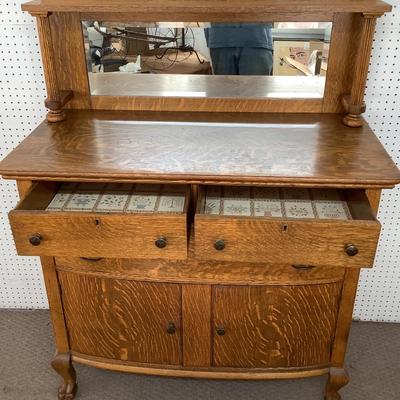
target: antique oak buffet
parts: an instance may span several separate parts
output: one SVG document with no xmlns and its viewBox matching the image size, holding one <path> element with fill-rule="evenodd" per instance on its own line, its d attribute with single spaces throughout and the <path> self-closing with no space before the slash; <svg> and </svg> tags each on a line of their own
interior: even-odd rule
<svg viewBox="0 0 400 400">
<path fill-rule="evenodd" d="M 49 111 L 46 120 L 0 163 L 1 176 L 17 181 L 21 201 L 9 215 L 18 254 L 40 256 L 48 296 L 57 350 L 51 365 L 64 379 L 57 397 L 72 400 L 77 388 L 73 362 L 117 371 L 168 376 L 220 379 L 293 379 L 328 374 L 325 399 L 340 399 L 339 389 L 349 382 L 344 362 L 360 268 L 372 266 L 381 227 L 375 217 L 382 188 L 391 188 L 400 182 L 400 173 L 362 117 L 365 107 L 363 99 L 376 19 L 391 8 L 379 0 L 290 0 L 286 1 L 264 0 L 229 1 L 131 0 L 36 0 L 22 6 L 37 19 L 48 96 L 45 103 Z M 269 96 L 258 98 L 130 96 L 114 94 L 94 95 L 90 93 L 81 24 L 85 20 L 130 21 L 203 21 L 218 22 L 303 21 L 331 21 L 333 25 L 329 64 L 324 93 L 320 98 Z M 349 219 L 277 218 L 204 213 L 208 195 L 223 193 L 239 194 L 247 190 L 253 197 L 260 191 L 288 194 L 304 190 L 308 193 L 333 193 L 347 204 Z M 143 185 L 149 190 L 172 192 L 179 212 L 157 212 L 125 212 L 50 210 L 55 195 L 79 184 L 90 189 Z"/>
</svg>

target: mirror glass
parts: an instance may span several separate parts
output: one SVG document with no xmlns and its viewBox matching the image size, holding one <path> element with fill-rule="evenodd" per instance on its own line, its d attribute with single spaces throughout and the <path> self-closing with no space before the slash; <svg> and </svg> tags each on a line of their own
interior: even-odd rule
<svg viewBox="0 0 400 400">
<path fill-rule="evenodd" d="M 211 23 L 197 22 L 189 23 L 167 22 L 141 23 L 84 21 L 83 28 L 91 95 L 136 96 L 235 98 L 323 98 L 328 62 L 332 23 L 328 22 L 224 23 Z"/>
</svg>

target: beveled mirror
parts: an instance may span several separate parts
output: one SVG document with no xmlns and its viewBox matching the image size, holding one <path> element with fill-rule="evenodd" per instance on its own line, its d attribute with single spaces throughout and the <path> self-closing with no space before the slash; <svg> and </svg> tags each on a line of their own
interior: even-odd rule
<svg viewBox="0 0 400 400">
<path fill-rule="evenodd" d="M 266 22 L 260 23 L 156 22 L 150 23 L 130 22 L 82 21 L 91 95 L 96 96 L 148 97 L 234 99 L 322 99 L 324 95 L 325 77 L 327 73 L 332 22 Z"/>
</svg>

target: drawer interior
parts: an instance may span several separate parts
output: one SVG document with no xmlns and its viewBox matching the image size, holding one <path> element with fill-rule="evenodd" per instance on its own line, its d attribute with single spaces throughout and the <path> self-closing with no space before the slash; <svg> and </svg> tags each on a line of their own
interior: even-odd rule
<svg viewBox="0 0 400 400">
<path fill-rule="evenodd" d="M 196 213 L 202 215 L 210 217 L 227 218 L 236 217 L 279 220 L 311 220 L 315 222 L 319 220 L 326 220 L 355 221 L 353 220 L 375 221 L 375 216 L 370 206 L 364 190 L 311 189 L 307 188 L 250 187 L 201 186 L 199 192 Z"/>
<path fill-rule="evenodd" d="M 16 210 L 36 210 L 50 212 L 65 213 L 70 212 L 81 213 L 158 214 L 187 214 L 189 203 L 189 187 L 185 185 L 154 185 L 146 184 L 112 183 L 38 182 L 24 199 L 17 205 Z"/>
</svg>

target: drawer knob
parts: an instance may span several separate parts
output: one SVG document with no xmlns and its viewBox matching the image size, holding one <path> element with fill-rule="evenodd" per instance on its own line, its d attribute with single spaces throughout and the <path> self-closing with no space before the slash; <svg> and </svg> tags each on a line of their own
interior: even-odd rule
<svg viewBox="0 0 400 400">
<path fill-rule="evenodd" d="M 161 248 L 165 248 L 167 244 L 167 240 L 166 237 L 162 237 L 158 238 L 155 242 L 156 247 L 157 247 L 161 249 Z"/>
<path fill-rule="evenodd" d="M 222 326 L 218 326 L 216 329 L 217 334 L 220 336 L 224 336 L 226 332 L 224 327 Z"/>
<path fill-rule="evenodd" d="M 347 244 L 345 247 L 345 251 L 348 256 L 354 256 L 358 254 L 358 249 L 355 245 L 351 244 Z"/>
<path fill-rule="evenodd" d="M 219 239 L 214 242 L 214 248 L 219 251 L 221 251 L 225 249 L 225 244 L 224 240 L 220 239 Z"/>
<path fill-rule="evenodd" d="M 36 234 L 32 236 L 31 236 L 29 240 L 30 244 L 34 246 L 39 246 L 41 242 L 42 238 L 40 234 Z"/>
<path fill-rule="evenodd" d="M 173 322 L 169 322 L 167 326 L 167 333 L 170 334 L 174 334 L 176 331 L 176 327 L 174 323 Z"/>
</svg>

